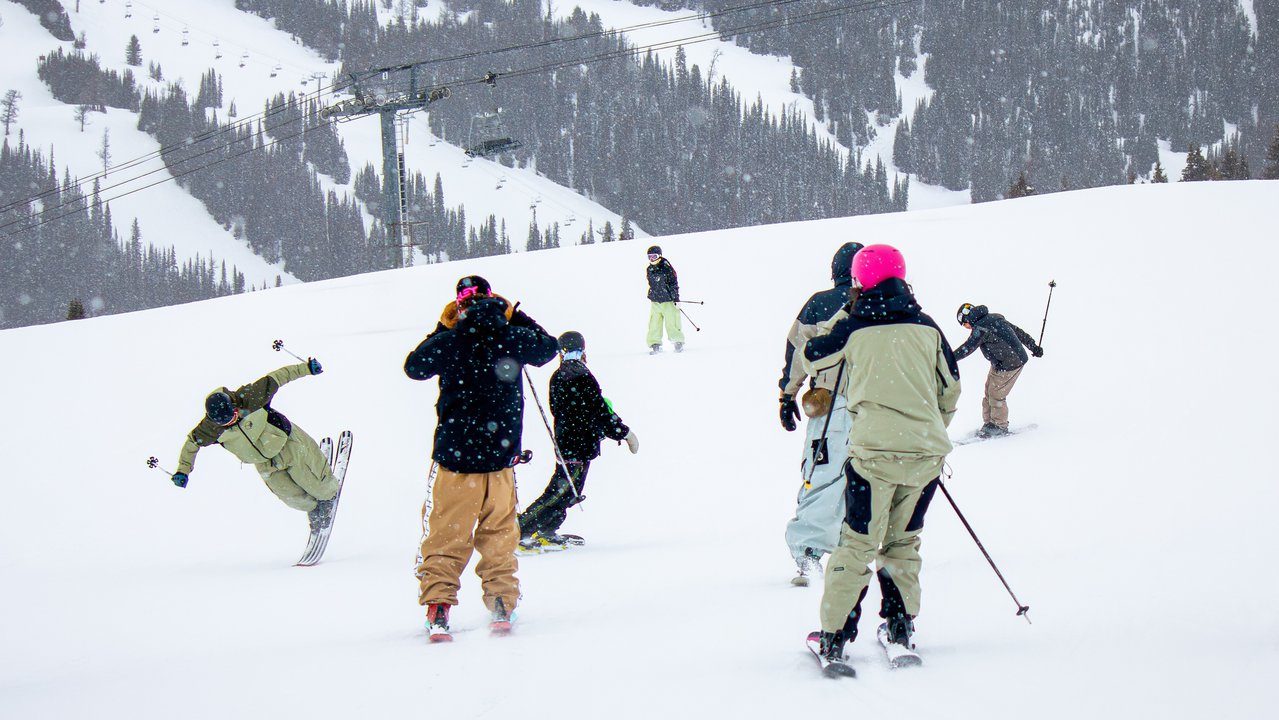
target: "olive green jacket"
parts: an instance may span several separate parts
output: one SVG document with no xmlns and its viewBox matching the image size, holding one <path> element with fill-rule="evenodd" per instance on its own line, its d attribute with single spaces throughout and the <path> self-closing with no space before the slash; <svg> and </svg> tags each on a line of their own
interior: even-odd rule
<svg viewBox="0 0 1279 720">
<path fill-rule="evenodd" d="M 292 429 L 290 421 L 282 414 L 270 407 L 270 402 L 282 385 L 311 374 L 306 362 L 280 368 L 250 384 L 242 386 L 234 391 L 224 387 L 213 390 L 227 393 L 239 410 L 239 418 L 228 426 L 217 425 L 205 416 L 186 438 L 180 453 L 176 471 L 189 474 L 194 469 L 195 459 L 199 449 L 216 443 L 222 445 L 243 462 L 258 465 L 269 462 L 280 453 Z"/>
</svg>

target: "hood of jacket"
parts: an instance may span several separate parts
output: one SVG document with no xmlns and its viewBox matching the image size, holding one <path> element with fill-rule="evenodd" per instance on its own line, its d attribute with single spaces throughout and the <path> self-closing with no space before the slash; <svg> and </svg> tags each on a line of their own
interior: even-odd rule
<svg viewBox="0 0 1279 720">
<path fill-rule="evenodd" d="M 899 278 L 890 278 L 867 290 L 863 290 L 855 302 L 851 313 L 854 317 L 874 321 L 884 321 L 918 316 L 921 310 L 908 284 Z"/>
<path fill-rule="evenodd" d="M 831 268 L 832 280 L 836 287 L 851 287 L 852 282 L 851 271 L 851 265 L 854 254 L 863 248 L 862 244 L 854 242 L 847 242 L 842 245 L 833 256 Z"/>
<path fill-rule="evenodd" d="M 464 337 L 493 337 L 500 333 L 507 324 L 506 310 L 509 306 L 504 300 L 494 297 L 483 297 L 471 302 L 459 315 L 455 330 Z"/>
<path fill-rule="evenodd" d="M 986 318 L 989 314 L 988 306 L 983 305 L 976 305 L 970 309 L 967 317 L 970 324 L 975 324 Z"/>
</svg>

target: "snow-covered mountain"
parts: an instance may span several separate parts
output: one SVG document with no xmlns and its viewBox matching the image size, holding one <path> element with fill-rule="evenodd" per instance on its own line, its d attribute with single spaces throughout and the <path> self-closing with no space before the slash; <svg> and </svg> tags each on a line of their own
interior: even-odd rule
<svg viewBox="0 0 1279 720">
<path fill-rule="evenodd" d="M 1265 449 L 1276 429 L 1267 381 L 1276 342 L 1257 324 L 1279 312 L 1267 275 L 1279 259 L 1269 210 L 1279 185 L 1256 181 L 1105 188 L 975 206 L 659 238 L 692 305 L 688 352 L 651 357 L 645 353 L 644 240 L 390 271 L 138 313 L 0 332 L 6 388 L 4 502 L 0 503 L 0 717 L 398 717 L 822 717 L 871 715 L 902 718 L 1267 717 L 1274 711 L 1270 679 L 1279 669 L 1279 624 L 1271 562 L 1279 535 L 1270 516 L 1279 497 Z M 783 533 L 800 481 L 801 437 L 778 428 L 776 390 L 786 329 L 808 294 L 827 286 L 831 253 L 848 239 L 901 246 L 915 292 L 955 345 L 964 338 L 952 315 L 961 302 L 986 303 L 1038 337 L 1050 279 L 1058 282 L 1043 338 L 1046 356 L 1030 364 L 1009 400 L 1014 422 L 1037 422 L 1031 434 L 956 449 L 947 486 L 1034 620 L 1028 626 L 949 507 L 938 497 L 924 533 L 923 609 L 916 637 L 926 665 L 914 672 L 889 672 L 866 634 L 850 648 L 858 679 L 839 683 L 822 679 L 802 640 L 816 624 L 820 590 L 794 588 Z M 587 536 L 586 548 L 521 560 L 523 599 L 513 637 L 489 638 L 475 576 L 465 574 L 454 644 L 426 644 L 413 570 L 433 422 L 434 383 L 412 383 L 402 373 L 403 358 L 432 326 L 459 275 L 479 273 L 553 332 L 580 329 L 603 390 L 642 439 L 638 457 L 608 444 L 564 530 Z M 277 337 L 296 353 L 320 357 L 327 372 L 285 387 L 274 405 L 314 435 L 355 431 L 353 463 L 327 558 L 315 569 L 292 569 L 305 537 L 305 519 L 270 496 L 254 474 L 217 448 L 204 451 L 185 491 L 143 463 L 150 454 L 171 466 L 211 387 L 249 381 L 290 360 L 269 348 Z M 550 445 L 530 396 L 523 440 L 536 456 L 517 478 L 524 503 L 541 491 L 552 469 Z M 951 436 L 977 427 L 986 362 L 976 356 L 961 362 L 965 388 Z M 530 369 L 543 401 L 551 367 Z"/>
</svg>

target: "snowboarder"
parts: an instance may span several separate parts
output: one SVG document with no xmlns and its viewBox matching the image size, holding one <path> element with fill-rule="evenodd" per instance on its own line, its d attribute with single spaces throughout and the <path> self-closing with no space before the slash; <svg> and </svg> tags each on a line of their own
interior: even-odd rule
<svg viewBox="0 0 1279 720">
<path fill-rule="evenodd" d="M 329 524 L 332 518 L 330 512 L 339 488 L 339 483 L 315 440 L 270 404 L 281 386 L 302 377 L 321 374 L 323 366 L 311 357 L 307 362 L 282 367 L 250 384 L 231 390 L 225 387 L 217 388 L 205 398 L 205 416 L 190 433 L 182 447 L 173 481 L 179 487 L 186 487 L 200 448 L 219 443 L 242 462 L 254 465 L 269 489 L 289 507 L 306 512 L 313 532 Z"/>
<path fill-rule="evenodd" d="M 451 640 L 448 622 L 449 607 L 456 605 L 460 576 L 474 550 L 482 556 L 475 570 L 482 580 L 484 604 L 492 614 L 494 632 L 508 629 L 520 594 L 515 553 L 519 538 L 513 468 L 520 456 L 523 418 L 522 368 L 527 364 L 542 366 L 556 354 L 557 342 L 540 325 L 500 297 L 480 293 L 475 277 L 465 277 L 458 282 L 456 320 L 451 328 L 430 334 L 407 356 L 405 374 L 416 381 L 439 377 L 439 395 L 432 457 L 438 467 L 429 516 L 429 531 L 422 544 L 416 573 L 420 584 L 419 603 L 427 608 L 427 628 L 432 642 Z"/>
<path fill-rule="evenodd" d="M 811 338 L 829 331 L 823 325 L 846 305 L 856 300 L 857 292 L 852 288 L 851 263 L 855 253 L 864 246 L 860 243 L 846 242 L 835 252 L 831 267 L 833 288 L 814 293 L 803 306 L 788 332 L 780 388 L 780 417 L 783 428 L 789 432 L 796 431 L 801 412 L 795 398 L 807 378 L 810 386 L 803 396 L 804 415 L 808 417 L 801 469 L 802 483 L 798 494 L 795 515 L 787 524 L 785 534 L 787 544 L 798 568 L 793 584 L 806 586 L 810 578 L 822 574 L 821 558 L 836 546 L 844 513 L 844 485 L 843 466 L 846 459 L 850 418 L 841 389 L 834 386 L 840 372 L 832 367 L 809 379 L 795 353 Z"/>
<path fill-rule="evenodd" d="M 976 432 L 978 437 L 986 438 L 1009 434 L 1009 419 L 1006 400 L 1028 359 L 1024 346 L 1037 358 L 1043 356 L 1043 350 L 1026 331 L 1006 320 L 1004 316 L 990 312 L 986 306 L 964 303 L 957 311 L 957 321 L 972 332 L 968 339 L 954 351 L 955 359 L 963 359 L 979 348 L 991 365 L 985 386 L 982 407 L 983 426 Z"/>
<path fill-rule="evenodd" d="M 666 334 L 673 343 L 676 352 L 682 352 L 685 339 L 679 310 L 677 306 L 679 299 L 678 277 L 673 265 L 663 256 L 661 248 L 655 245 L 648 248 L 647 255 L 649 263 L 646 272 L 649 289 L 647 296 L 651 303 L 647 340 L 652 355 L 662 351 L 663 343 L 663 327 Z"/>
<path fill-rule="evenodd" d="M 839 542 L 828 562 L 820 613 L 821 629 L 808 638 L 825 666 L 843 667 L 843 644 L 856 638 L 861 603 L 871 579 L 870 562 L 877 564 L 887 648 L 912 649 L 913 619 L 920 613 L 920 540 L 925 512 L 938 485 L 940 472 L 951 446 L 946 429 L 954 414 L 960 391 L 958 367 L 941 329 L 920 308 L 907 284 L 905 263 L 901 253 L 889 245 L 871 245 L 857 252 L 852 263 L 853 282 L 860 292 L 847 317 L 839 319 L 828 334 L 811 339 L 803 348 L 804 369 L 812 376 L 843 364 L 846 397 L 853 419 L 849 436 L 849 458 L 844 467 L 846 512 Z"/>
<path fill-rule="evenodd" d="M 599 384 L 586 365 L 584 337 L 578 331 L 568 331 L 557 339 L 562 362 L 550 380 L 549 403 L 554 420 L 555 441 L 565 465 L 558 464 L 545 490 L 519 517 L 522 547 L 528 550 L 565 545 L 565 540 L 556 533 L 566 518 L 568 509 L 582 500 L 585 482 L 591 461 L 598 457 L 600 441 L 606 437 L 620 442 L 625 441 L 631 453 L 638 453 L 639 439 L 612 409 L 602 394 Z M 566 475 L 564 465 L 572 475 L 572 489 Z"/>
</svg>

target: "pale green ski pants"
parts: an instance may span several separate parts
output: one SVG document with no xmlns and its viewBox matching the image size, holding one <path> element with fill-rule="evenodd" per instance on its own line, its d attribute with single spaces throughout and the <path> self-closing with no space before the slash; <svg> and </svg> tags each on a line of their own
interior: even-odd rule
<svg viewBox="0 0 1279 720">
<path fill-rule="evenodd" d="M 663 332 L 664 325 L 666 334 L 672 342 L 683 343 L 685 339 L 682 329 L 681 317 L 677 305 L 673 302 L 652 302 L 647 337 L 647 345 L 651 346 L 662 344 Z"/>
</svg>

